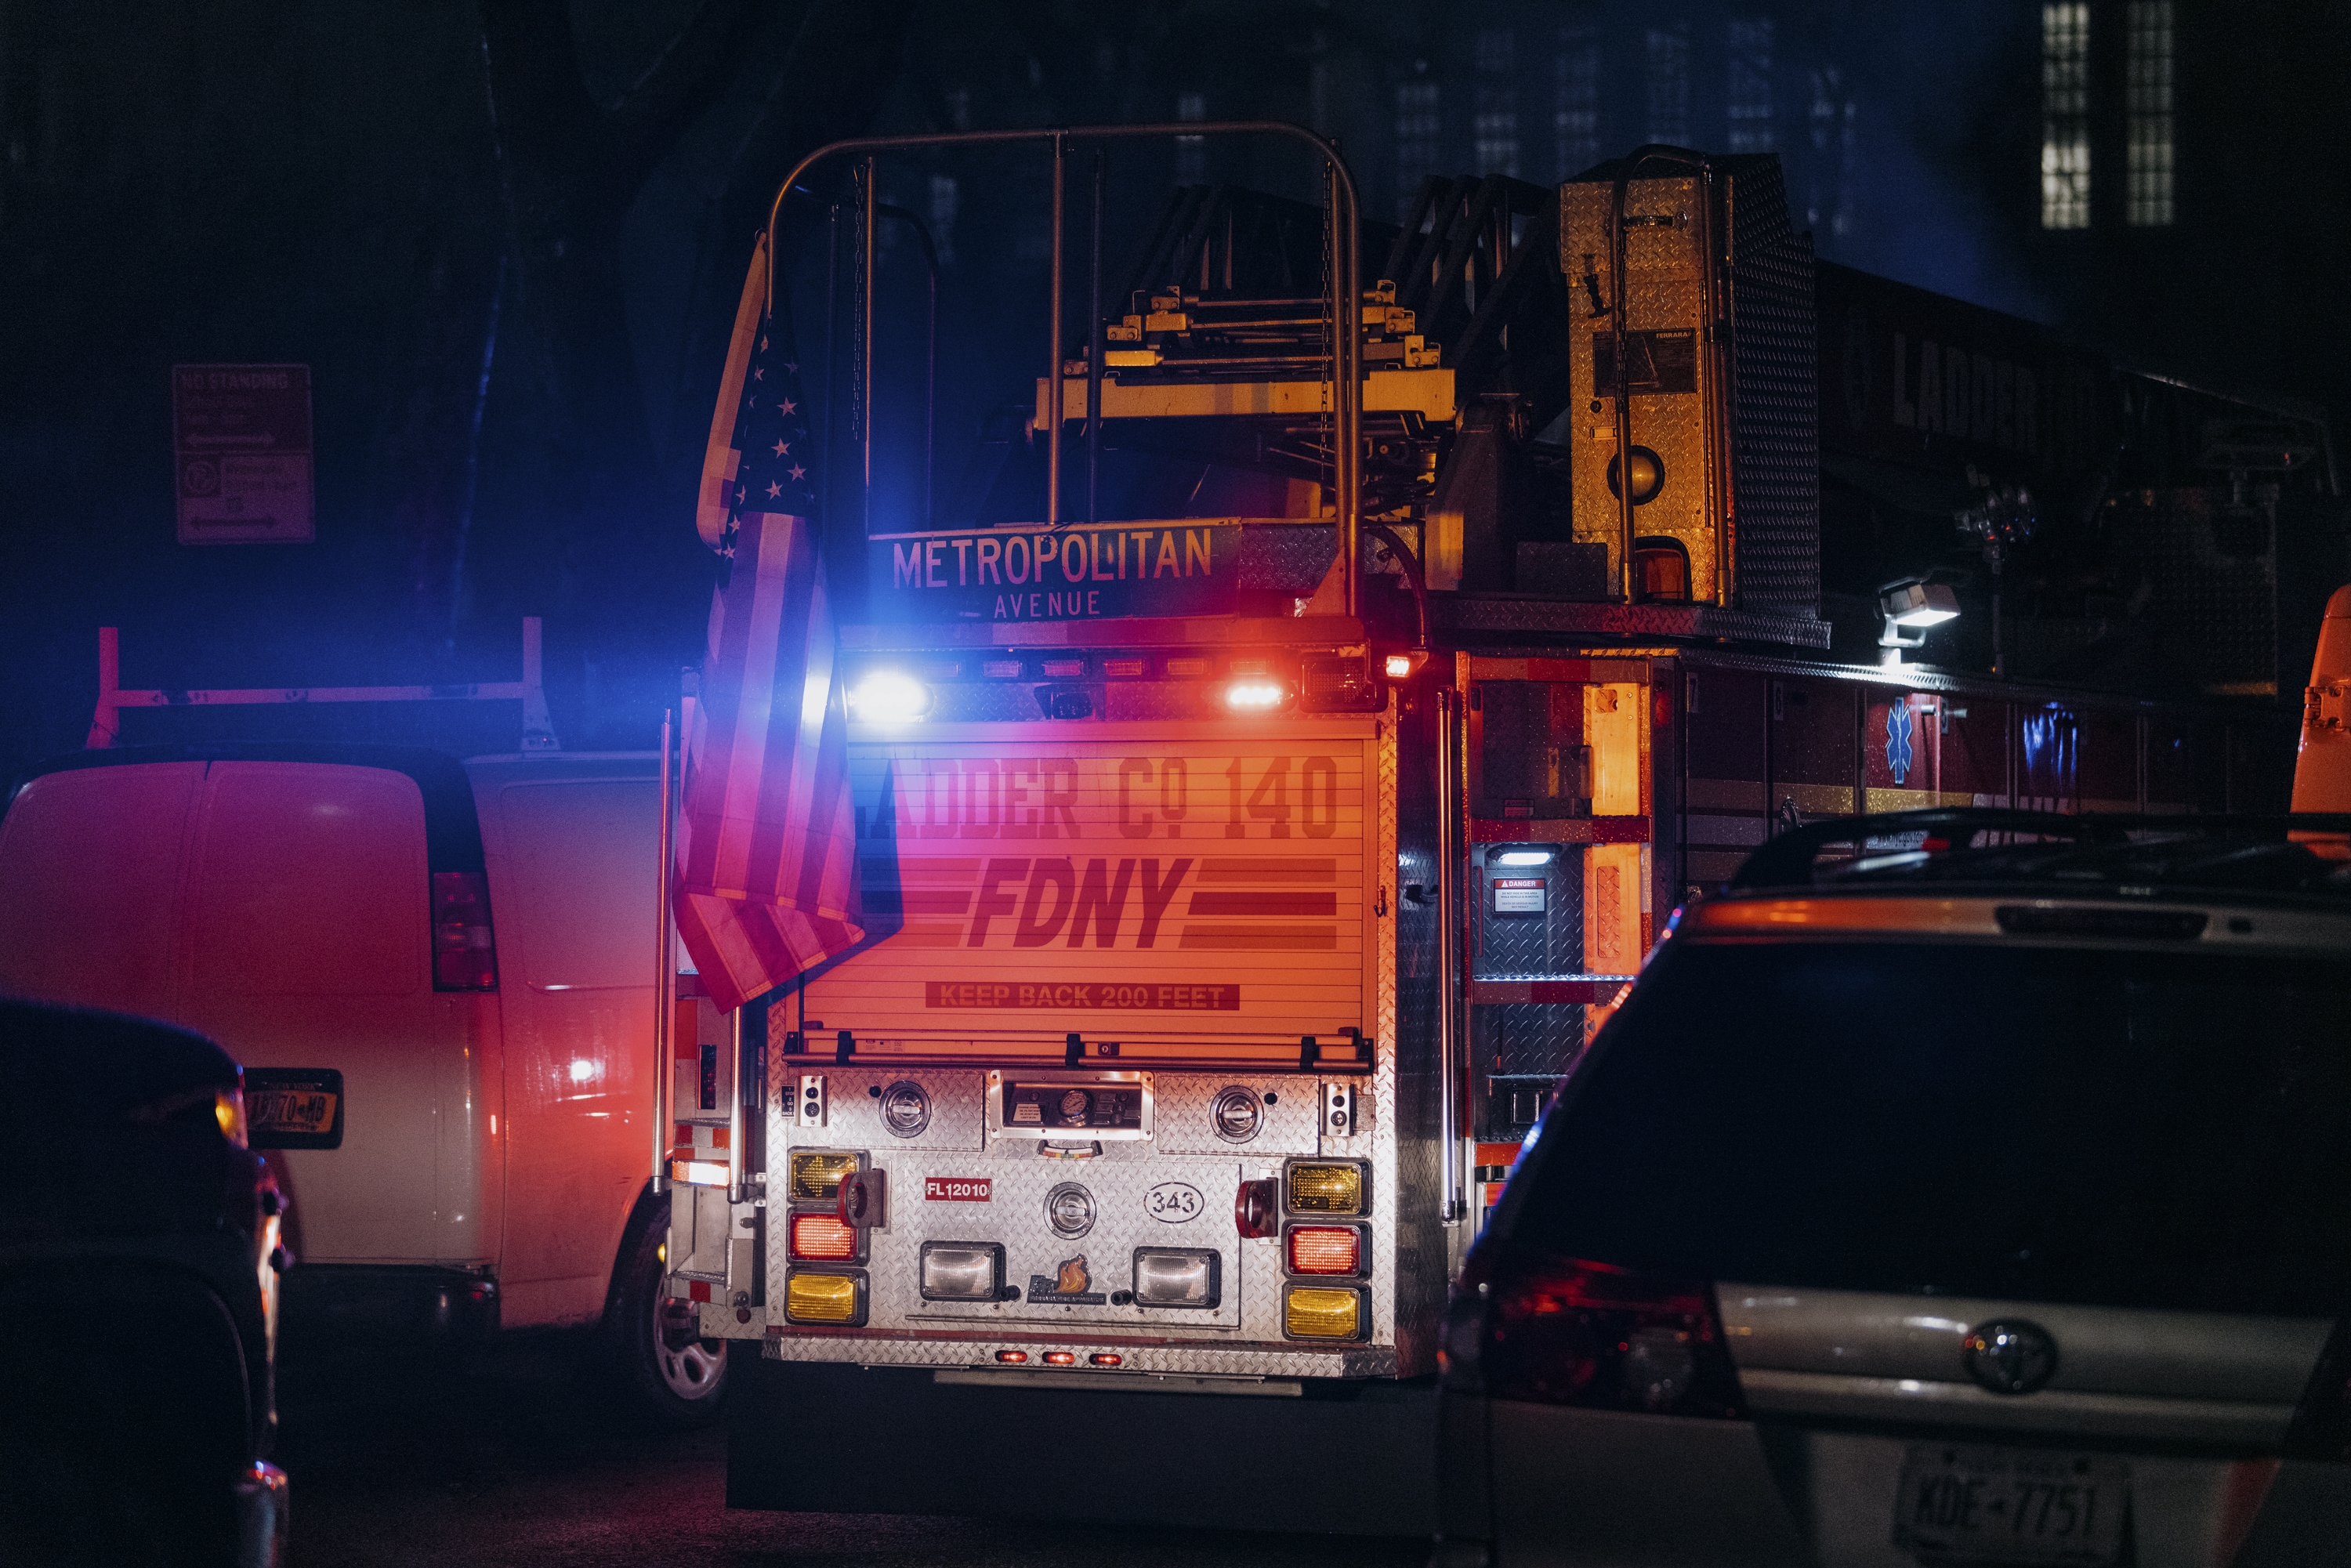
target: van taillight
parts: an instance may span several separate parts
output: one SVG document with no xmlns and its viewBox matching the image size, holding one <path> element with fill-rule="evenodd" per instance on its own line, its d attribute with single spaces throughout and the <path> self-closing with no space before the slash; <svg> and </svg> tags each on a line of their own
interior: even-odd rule
<svg viewBox="0 0 2351 1568">
<path fill-rule="evenodd" d="M 1741 1417 L 1743 1404 L 1711 1285 L 1656 1276 L 1609 1264 L 1546 1256 L 1517 1256 L 1499 1244 L 1469 1260 L 1447 1311 L 1440 1361 L 1447 1387 L 1497 1398 L 1689 1416 Z"/>
<path fill-rule="evenodd" d="M 434 989 L 439 990 L 488 990 L 496 989 L 496 965 L 485 874 L 479 873 L 435 872 L 431 877 Z"/>
</svg>

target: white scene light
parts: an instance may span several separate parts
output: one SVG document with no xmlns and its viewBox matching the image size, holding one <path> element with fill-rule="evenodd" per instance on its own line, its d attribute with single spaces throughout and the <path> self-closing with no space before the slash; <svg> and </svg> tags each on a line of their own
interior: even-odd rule
<svg viewBox="0 0 2351 1568">
<path fill-rule="evenodd" d="M 908 723 L 923 718 L 932 707 L 933 695 L 928 686 L 896 670 L 878 670 L 866 673 L 847 694 L 851 716 L 864 723 L 885 725 Z"/>
</svg>

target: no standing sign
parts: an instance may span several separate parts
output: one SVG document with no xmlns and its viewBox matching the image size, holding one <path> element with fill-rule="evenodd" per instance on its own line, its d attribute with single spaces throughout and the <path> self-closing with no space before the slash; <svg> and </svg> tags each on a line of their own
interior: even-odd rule
<svg viewBox="0 0 2351 1568">
<path fill-rule="evenodd" d="M 172 371 L 178 539 L 183 545 L 246 542 L 309 542 L 315 539 L 309 367 L 304 365 L 179 365 Z"/>
</svg>

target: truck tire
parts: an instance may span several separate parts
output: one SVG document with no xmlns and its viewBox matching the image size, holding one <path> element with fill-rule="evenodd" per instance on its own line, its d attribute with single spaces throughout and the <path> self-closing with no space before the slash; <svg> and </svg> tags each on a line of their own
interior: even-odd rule
<svg viewBox="0 0 2351 1568">
<path fill-rule="evenodd" d="M 693 1320 L 673 1307 L 666 1298 L 664 1250 L 669 1232 L 669 1200 L 665 1196 L 644 1203 L 622 1246 L 607 1334 L 624 1394 L 638 1415 L 655 1427 L 681 1430 L 709 1425 L 721 1415 L 727 1387 L 725 1342 L 692 1336 Z"/>
</svg>

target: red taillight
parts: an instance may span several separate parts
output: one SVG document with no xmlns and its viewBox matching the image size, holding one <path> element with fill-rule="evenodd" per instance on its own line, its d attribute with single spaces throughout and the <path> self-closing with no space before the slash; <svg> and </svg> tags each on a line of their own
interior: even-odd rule
<svg viewBox="0 0 2351 1568">
<path fill-rule="evenodd" d="M 1074 1365 L 1076 1358 L 1074 1353 L 1058 1350 L 1044 1353 L 1042 1359 L 1048 1365 L 1061 1366 Z"/>
<path fill-rule="evenodd" d="M 1099 1353 L 1092 1354 L 1089 1358 L 1091 1364 L 1095 1366 L 1114 1368 L 1123 1364 L 1123 1356 L 1116 1354 Z"/>
<path fill-rule="evenodd" d="M 1027 1352 L 1013 1350 L 1000 1350 L 995 1354 L 995 1358 L 998 1363 L 1008 1364 L 1022 1364 L 1029 1360 Z"/>
<path fill-rule="evenodd" d="M 1235 1216 L 1238 1236 L 1246 1239 L 1270 1238 L 1275 1234 L 1279 1218 L 1279 1186 L 1274 1177 L 1241 1180 L 1237 1189 Z"/>
<path fill-rule="evenodd" d="M 496 966 L 486 880 L 482 873 L 436 872 L 431 876 L 434 979 L 435 990 L 491 990 L 496 988 Z"/>
<path fill-rule="evenodd" d="M 1361 1231 L 1355 1227 L 1301 1226 L 1291 1228 L 1287 1237 L 1288 1271 L 1294 1275 L 1353 1275 L 1360 1272 Z"/>
<path fill-rule="evenodd" d="M 1515 1258 L 1499 1246 L 1467 1267 L 1447 1314 L 1442 1364 L 1447 1387 L 1498 1398 L 1690 1416 L 1740 1417 L 1744 1407 L 1711 1287 L 1579 1259 Z"/>
<path fill-rule="evenodd" d="M 857 1231 L 829 1214 L 799 1214 L 790 1217 L 789 1249 L 793 1259 L 825 1261 L 852 1261 L 857 1252 Z"/>
</svg>

